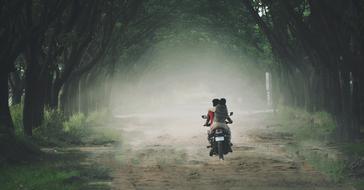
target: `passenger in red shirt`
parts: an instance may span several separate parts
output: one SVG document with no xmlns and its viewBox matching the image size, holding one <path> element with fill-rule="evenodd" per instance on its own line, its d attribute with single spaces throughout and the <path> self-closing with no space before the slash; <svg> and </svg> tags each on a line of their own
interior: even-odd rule
<svg viewBox="0 0 364 190">
<path fill-rule="evenodd" d="M 204 126 L 208 126 L 212 127 L 213 125 L 215 110 L 216 110 L 215 108 L 219 103 L 219 99 L 213 99 L 212 101 L 213 107 L 209 109 L 208 108 L 208 112 L 206 122 L 204 125 Z"/>
</svg>

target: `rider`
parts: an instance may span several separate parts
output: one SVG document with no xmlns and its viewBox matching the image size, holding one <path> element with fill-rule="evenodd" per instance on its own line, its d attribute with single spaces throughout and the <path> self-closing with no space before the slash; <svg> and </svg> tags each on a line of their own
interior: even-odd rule
<svg viewBox="0 0 364 190">
<path fill-rule="evenodd" d="M 225 98 L 221 98 L 218 105 L 215 108 L 213 125 L 212 126 L 212 130 L 218 127 L 225 129 L 226 132 L 229 137 L 229 142 L 231 138 L 231 133 L 230 129 L 227 124 L 227 123 L 229 124 L 233 123 L 232 119 L 230 118 L 228 110 L 226 104 L 226 100 Z M 232 145 L 231 142 L 230 144 Z"/>
</svg>

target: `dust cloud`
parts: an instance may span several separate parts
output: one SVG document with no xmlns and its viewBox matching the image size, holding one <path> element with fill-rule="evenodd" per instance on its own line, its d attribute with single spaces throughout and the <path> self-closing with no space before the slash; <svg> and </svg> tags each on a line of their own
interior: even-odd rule
<svg viewBox="0 0 364 190">
<path fill-rule="evenodd" d="M 198 45 L 194 46 L 181 45 L 176 47 L 169 47 L 162 43 L 151 48 L 138 60 L 133 63 L 128 63 L 129 67 L 121 69 L 113 82 L 112 101 L 113 111 L 115 115 L 125 117 L 139 115 L 151 117 L 194 117 L 198 117 L 206 112 L 207 108 L 211 106 L 211 99 L 226 97 L 229 110 L 236 114 L 240 114 L 248 111 L 266 109 L 264 75 L 265 71 L 260 70 L 250 63 L 238 56 L 219 47 L 210 47 Z"/>
</svg>

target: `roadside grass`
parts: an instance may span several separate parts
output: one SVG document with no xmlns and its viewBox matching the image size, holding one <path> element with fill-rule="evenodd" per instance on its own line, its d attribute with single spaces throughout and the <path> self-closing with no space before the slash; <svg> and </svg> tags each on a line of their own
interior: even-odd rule
<svg viewBox="0 0 364 190">
<path fill-rule="evenodd" d="M 90 185 L 90 182 L 110 181 L 111 179 L 109 170 L 92 163 L 85 165 L 80 165 L 79 163 L 85 160 L 86 155 L 76 152 L 64 152 L 62 153 L 43 155 L 41 160 L 25 163 L 9 164 L 0 166 L 0 177 L 1 190 L 16 190 L 14 189 L 23 190 L 69 190 L 90 189 L 94 186 Z M 99 186 L 98 189 L 108 189 L 111 187 L 105 186 Z"/>
<path fill-rule="evenodd" d="M 113 143 L 119 140 L 119 135 L 115 134 L 114 130 L 104 127 L 110 118 L 109 113 L 105 111 L 93 112 L 86 116 L 80 113 L 75 114 L 67 118 L 58 110 L 45 109 L 44 120 L 42 125 L 33 130 L 33 137 L 27 137 L 23 134 L 22 113 L 22 104 L 11 106 L 11 112 L 14 122 L 15 136 L 4 135 L 0 135 L 0 190 L 13 190 L 17 189 L 22 190 L 54 190 L 93 189 L 111 189 L 102 182 L 110 180 L 109 169 L 101 167 L 93 163 L 89 163 L 84 166 L 86 155 L 81 152 L 64 152 L 65 148 L 75 146 L 81 146 L 104 145 Z M 49 147 L 55 152 L 42 152 L 39 147 Z M 94 187 L 90 186 L 89 182 L 94 182 Z"/>
<path fill-rule="evenodd" d="M 36 144 L 43 147 L 52 147 L 57 146 L 61 147 L 73 145 L 101 145 L 113 143 L 120 138 L 112 129 L 105 127 L 105 125 L 111 118 L 109 112 L 105 110 L 92 112 L 87 116 L 81 113 L 77 113 L 67 118 L 58 110 L 53 110 L 46 108 L 44 114 L 44 119 L 42 125 L 33 130 L 33 137 L 30 139 Z M 17 138 L 25 138 L 23 134 L 22 114 L 22 103 L 17 105 L 11 106 L 11 112 L 14 122 L 15 133 Z"/>
<path fill-rule="evenodd" d="M 315 141 L 319 141 L 325 143 L 330 143 L 333 139 L 333 134 L 336 129 L 336 124 L 332 117 L 328 113 L 324 112 L 317 112 L 311 114 L 303 110 L 284 107 L 278 113 L 275 118 L 276 121 L 280 123 L 281 128 L 278 129 L 287 132 L 292 133 L 298 141 L 308 141 L 306 140 Z"/>
<path fill-rule="evenodd" d="M 37 160 L 42 153 L 37 145 L 27 138 L 22 136 L 16 136 L 14 137 L 6 135 L 0 135 L 0 166 L 4 163 L 18 163 L 23 161 L 36 160 Z"/>
<path fill-rule="evenodd" d="M 328 113 L 324 112 L 309 113 L 303 110 L 284 107 L 274 116 L 274 121 L 278 123 L 275 129 L 276 132 L 282 132 L 292 134 L 293 142 L 286 145 L 287 149 L 292 153 L 302 159 L 314 168 L 328 176 L 332 181 L 337 183 L 344 182 L 348 177 L 347 161 L 341 156 L 341 149 L 338 149 L 333 137 L 336 129 L 336 125 L 334 120 Z"/>
<path fill-rule="evenodd" d="M 314 168 L 328 176 L 333 182 L 342 183 L 350 183 L 357 189 L 364 189 L 364 142 L 342 142 L 338 143 L 335 139 L 336 124 L 332 118 L 328 113 L 323 112 L 309 113 L 302 110 L 284 107 L 272 118 L 277 123 L 275 128 L 276 132 L 285 132 L 293 135 L 294 142 L 287 144 L 287 149 L 293 154 L 295 154 Z"/>
<path fill-rule="evenodd" d="M 308 150 L 306 149 L 302 154 L 305 159 L 305 161 L 311 165 L 314 168 L 322 172 L 330 178 L 333 182 L 337 183 L 344 182 L 346 179 L 348 172 L 346 167 L 347 165 L 346 161 L 338 158 L 331 158 L 327 155 L 331 154 L 324 151 Z"/>
<path fill-rule="evenodd" d="M 354 187 L 358 190 L 363 190 L 364 188 L 364 180 L 358 180 L 354 182 Z"/>
<path fill-rule="evenodd" d="M 339 146 L 340 150 L 346 154 L 347 155 L 352 155 L 354 157 L 364 157 L 364 145 L 361 141 L 361 143 L 346 143 L 342 144 Z"/>
<path fill-rule="evenodd" d="M 349 181 L 353 184 L 356 189 L 360 190 L 364 189 L 364 143 L 362 142 L 357 142 L 355 143 L 348 143 L 340 144 L 339 148 L 341 152 L 343 152 L 346 156 L 347 154 L 347 162 L 348 162 L 347 166 L 349 173 L 348 171 L 348 176 L 350 176 L 350 180 Z"/>
<path fill-rule="evenodd" d="M 20 189 L 18 190 L 27 189 L 41 190 L 43 189 L 62 190 L 67 189 L 71 190 L 75 190 L 80 188 L 82 184 L 81 182 L 73 183 L 66 183 L 65 181 L 73 176 L 77 176 L 80 174 L 76 171 L 62 171 L 56 170 L 50 166 L 37 164 L 35 165 L 28 165 L 12 166 L 4 167 L 0 168 L 0 174 L 1 176 L 0 181 L 2 190 L 11 190 Z"/>
</svg>

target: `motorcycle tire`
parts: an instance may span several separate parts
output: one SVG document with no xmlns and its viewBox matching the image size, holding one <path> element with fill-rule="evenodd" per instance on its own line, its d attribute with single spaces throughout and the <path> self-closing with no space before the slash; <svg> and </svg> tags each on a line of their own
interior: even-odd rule
<svg viewBox="0 0 364 190">
<path fill-rule="evenodd" d="M 224 160 L 224 153 L 223 146 L 223 142 L 219 141 L 218 144 L 217 149 L 219 150 L 217 150 L 219 157 L 219 159 Z"/>
</svg>

